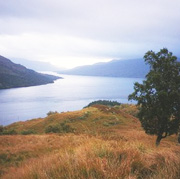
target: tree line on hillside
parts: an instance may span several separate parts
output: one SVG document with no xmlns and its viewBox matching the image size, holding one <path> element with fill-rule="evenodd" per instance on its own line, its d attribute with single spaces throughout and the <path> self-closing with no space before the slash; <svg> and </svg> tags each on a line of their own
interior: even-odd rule
<svg viewBox="0 0 180 179">
<path fill-rule="evenodd" d="M 104 100 L 96 100 L 98 101 L 94 101 L 90 103 L 86 106 L 83 108 L 85 108 L 95 105 L 102 105 L 113 106 L 120 105 L 122 104 L 116 101 Z"/>
</svg>

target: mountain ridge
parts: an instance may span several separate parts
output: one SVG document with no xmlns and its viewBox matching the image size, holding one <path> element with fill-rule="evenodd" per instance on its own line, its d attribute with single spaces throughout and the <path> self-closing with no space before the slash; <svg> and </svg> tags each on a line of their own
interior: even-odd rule
<svg viewBox="0 0 180 179">
<path fill-rule="evenodd" d="M 51 71 L 66 70 L 62 68 L 60 68 L 55 66 L 50 63 L 46 62 L 30 60 L 19 58 L 14 58 L 10 59 L 13 60 L 11 61 L 17 64 L 20 64 L 30 69 L 34 69 L 36 71 Z"/>
<path fill-rule="evenodd" d="M 149 70 L 149 66 L 144 63 L 143 59 L 128 59 L 126 60 L 113 60 L 109 62 L 104 62 L 98 63 L 91 65 L 82 66 L 76 67 L 72 69 L 64 70 L 58 72 L 61 74 L 77 75 L 94 76 L 98 76 L 115 77 L 119 77 L 138 78 L 144 78 L 146 74 L 147 74 Z"/>
<path fill-rule="evenodd" d="M 0 56 L 0 89 L 4 89 L 20 87 L 25 87 L 41 85 L 51 83 L 55 82 L 54 81 L 54 80 L 61 78 L 56 76 L 43 74 L 33 71 L 35 70 L 28 69 L 22 65 L 13 63 L 12 61 L 2 56 Z"/>
</svg>

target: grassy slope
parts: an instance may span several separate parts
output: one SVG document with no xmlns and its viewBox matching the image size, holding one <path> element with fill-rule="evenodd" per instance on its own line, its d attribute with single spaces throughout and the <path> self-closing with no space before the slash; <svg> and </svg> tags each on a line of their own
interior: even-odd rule
<svg viewBox="0 0 180 179">
<path fill-rule="evenodd" d="M 25 122 L 18 122 L 7 127 L 10 129 L 16 129 L 19 133 L 23 130 L 27 130 L 32 129 L 39 134 L 23 136 L 19 135 L 13 136 L 0 136 L 0 165 L 2 178 L 18 178 L 29 179 L 40 178 L 44 179 L 51 178 L 126 178 L 180 178 L 180 153 L 179 146 L 176 145 L 176 140 L 175 136 L 170 137 L 162 141 L 160 147 L 156 148 L 154 144 L 155 140 L 154 136 L 149 136 L 145 134 L 136 118 L 127 113 L 135 114 L 135 110 L 133 106 L 129 106 L 109 108 L 104 106 L 96 106 L 77 111 L 51 115 L 43 119 L 36 119 Z M 49 125 L 55 125 L 65 121 L 69 125 L 75 129 L 74 133 L 68 134 L 44 134 L 45 128 Z"/>
</svg>

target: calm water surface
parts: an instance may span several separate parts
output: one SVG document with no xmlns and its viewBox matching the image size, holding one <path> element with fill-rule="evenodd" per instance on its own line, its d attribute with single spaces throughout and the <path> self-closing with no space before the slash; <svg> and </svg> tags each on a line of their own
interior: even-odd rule
<svg viewBox="0 0 180 179">
<path fill-rule="evenodd" d="M 129 94 L 133 92 L 133 85 L 135 81 L 142 82 L 142 79 L 136 78 L 119 78 L 101 77 L 79 76 L 61 75 L 64 79 L 55 80 L 55 83 L 51 84 L 44 85 L 31 87 L 19 88 L 8 89 L 4 90 L 0 90 L 0 125 L 6 125 L 18 121 L 22 121 L 34 118 L 42 117 L 46 116 L 47 112 L 52 111 L 56 111 L 61 112 L 77 110 L 81 109 L 89 103 L 95 100 L 104 99 L 111 100 L 115 100 L 122 103 L 126 103 L 128 102 L 127 98 Z"/>
</svg>

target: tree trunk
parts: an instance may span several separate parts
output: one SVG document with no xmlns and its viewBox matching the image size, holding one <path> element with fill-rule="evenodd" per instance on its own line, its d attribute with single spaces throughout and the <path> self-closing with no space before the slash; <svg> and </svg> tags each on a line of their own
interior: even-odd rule
<svg viewBox="0 0 180 179">
<path fill-rule="evenodd" d="M 178 138 L 178 143 L 180 143 L 180 133 L 179 131 Z"/>
<path fill-rule="evenodd" d="M 162 135 L 158 135 L 156 141 L 156 146 L 159 146 L 161 139 L 162 139 Z"/>
<path fill-rule="evenodd" d="M 178 136 L 178 143 L 180 143 L 180 126 L 179 124 Z"/>
</svg>

